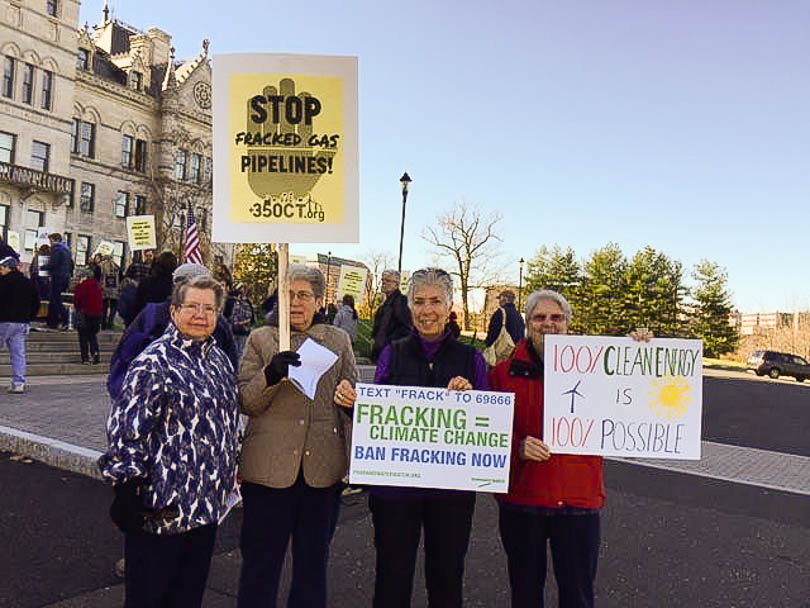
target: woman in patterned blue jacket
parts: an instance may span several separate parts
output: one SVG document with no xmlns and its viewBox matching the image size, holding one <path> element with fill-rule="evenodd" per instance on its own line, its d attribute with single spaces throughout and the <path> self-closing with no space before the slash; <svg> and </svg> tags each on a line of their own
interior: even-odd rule
<svg viewBox="0 0 810 608">
<path fill-rule="evenodd" d="M 150 344 L 130 365 L 120 396 L 115 400 L 107 422 L 108 449 L 98 462 L 103 477 L 114 484 L 115 496 L 109 515 L 125 535 L 126 583 L 126 607 L 200 606 L 211 560 L 217 525 L 226 510 L 226 497 L 235 485 L 238 412 L 238 397 L 233 365 L 211 336 L 224 301 L 224 288 L 211 276 L 199 276 L 177 286 L 173 292 L 170 311 L 172 322 L 161 337 Z"/>
</svg>

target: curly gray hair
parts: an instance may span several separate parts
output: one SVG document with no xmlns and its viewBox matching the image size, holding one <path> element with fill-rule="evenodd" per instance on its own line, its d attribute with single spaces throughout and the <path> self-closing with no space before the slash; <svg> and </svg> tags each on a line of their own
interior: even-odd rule
<svg viewBox="0 0 810 608">
<path fill-rule="evenodd" d="M 309 282 L 316 300 L 322 299 L 325 293 L 326 288 L 325 281 L 323 274 L 319 269 L 301 265 L 290 265 L 288 272 L 288 278 L 290 283 L 297 280 L 304 280 Z"/>
<path fill-rule="evenodd" d="M 528 295 L 524 309 L 526 321 L 530 320 L 534 309 L 540 300 L 550 300 L 555 302 L 560 306 L 561 310 L 565 317 L 566 321 L 570 321 L 572 314 L 572 310 L 566 298 L 561 294 L 552 290 L 545 289 L 535 291 Z"/>
</svg>

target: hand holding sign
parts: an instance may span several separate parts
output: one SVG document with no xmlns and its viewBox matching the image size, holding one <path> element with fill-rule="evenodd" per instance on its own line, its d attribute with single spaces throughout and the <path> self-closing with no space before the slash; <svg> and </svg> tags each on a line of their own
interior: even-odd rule
<svg viewBox="0 0 810 608">
<path fill-rule="evenodd" d="M 310 192 L 316 183 L 323 175 L 332 173 L 333 161 L 337 148 L 338 136 L 314 133 L 313 122 L 323 109 L 320 100 L 306 92 L 295 93 L 295 83 L 290 77 L 280 80 L 279 89 L 270 85 L 264 87 L 262 94 L 254 96 L 247 101 L 246 116 L 246 132 L 236 134 L 237 143 L 244 143 L 248 152 L 241 157 L 241 169 L 248 174 L 248 182 L 252 192 L 266 200 L 263 206 L 257 203 L 251 207 L 251 214 L 257 217 L 275 217 L 273 206 L 276 202 L 282 203 L 318 205 L 310 200 Z M 295 208 L 295 216 L 300 215 Z"/>
</svg>

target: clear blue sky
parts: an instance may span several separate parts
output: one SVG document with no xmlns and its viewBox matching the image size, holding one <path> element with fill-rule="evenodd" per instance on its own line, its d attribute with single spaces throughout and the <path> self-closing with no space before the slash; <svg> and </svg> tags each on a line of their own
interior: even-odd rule
<svg viewBox="0 0 810 608">
<path fill-rule="evenodd" d="M 292 245 L 291 252 L 320 251 L 357 259 L 370 250 L 398 252 L 401 205 L 399 178 L 406 169 L 413 180 L 407 208 L 404 267 L 412 270 L 432 261 L 432 252 L 418 234 L 443 209 L 462 199 L 501 213 L 505 275 L 517 282 L 519 257 L 531 258 L 540 244 L 571 246 L 581 258 L 612 240 L 629 256 L 646 243 L 691 267 L 705 257 L 727 268 L 735 303 L 742 311 L 809 309 L 810 297 L 810 3 L 805 0 L 729 0 L 501 1 L 326 2 L 313 0 L 304 3 L 236 0 L 210 5 L 188 0 L 111 0 L 115 16 L 143 30 L 154 24 L 172 35 L 179 59 L 198 54 L 202 37 L 211 39 L 211 52 L 281 52 L 359 56 L 361 242 L 357 245 Z M 103 0 L 83 0 L 80 21 L 98 22 Z"/>
</svg>

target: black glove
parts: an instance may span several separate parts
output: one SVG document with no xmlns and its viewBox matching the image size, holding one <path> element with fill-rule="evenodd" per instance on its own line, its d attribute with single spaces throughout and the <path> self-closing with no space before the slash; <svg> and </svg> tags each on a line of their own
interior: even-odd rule
<svg viewBox="0 0 810 608">
<path fill-rule="evenodd" d="M 291 365 L 297 367 L 301 365 L 299 353 L 291 351 L 282 351 L 273 356 L 269 364 L 264 369 L 265 378 L 268 386 L 276 384 L 284 378 L 288 376 L 288 367 Z"/>
<path fill-rule="evenodd" d="M 115 497 L 110 508 L 109 513 L 112 520 L 119 529 L 125 533 L 130 533 L 142 530 L 144 509 L 143 504 L 138 494 L 138 490 L 142 484 L 142 480 L 133 479 L 122 484 L 118 484 L 113 487 L 115 493 Z"/>
</svg>

